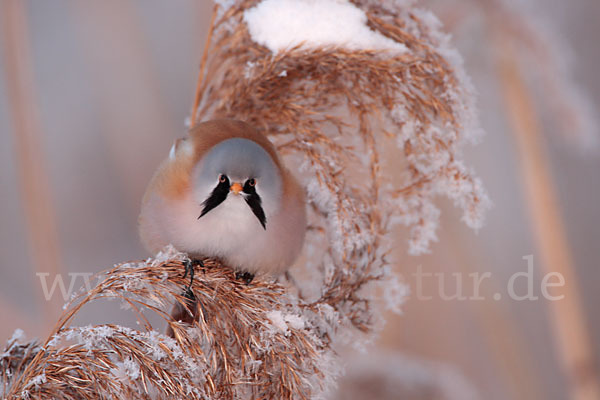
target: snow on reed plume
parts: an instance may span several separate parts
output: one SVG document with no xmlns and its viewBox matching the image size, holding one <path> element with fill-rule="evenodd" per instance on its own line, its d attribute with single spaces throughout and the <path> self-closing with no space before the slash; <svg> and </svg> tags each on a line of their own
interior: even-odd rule
<svg viewBox="0 0 600 400">
<path fill-rule="evenodd" d="M 480 134 L 474 102 L 473 88 L 462 67 L 462 58 L 448 45 L 449 38 L 440 32 L 440 24 L 432 14 L 418 8 L 393 6 L 404 2 L 283 0 L 252 1 L 222 2 L 210 46 L 206 74 L 199 92 L 202 96 L 197 114 L 198 120 L 220 117 L 238 118 L 255 125 L 270 137 L 298 170 L 303 172 L 311 203 L 316 215 L 313 243 L 321 243 L 319 233 L 324 232 L 329 241 L 333 263 L 361 258 L 361 265 L 372 265 L 379 247 L 374 243 L 389 231 L 389 222 L 400 222 L 409 227 L 411 233 L 409 251 L 414 254 L 426 253 L 436 236 L 439 212 L 433 200 L 440 195 L 448 197 L 464 211 L 463 219 L 471 227 L 480 228 L 489 200 L 479 181 L 461 159 L 460 148 L 465 142 L 474 141 Z M 382 154 L 393 146 L 399 148 L 393 157 L 404 164 L 401 171 L 382 170 Z M 340 15 L 350 15 L 351 19 L 336 36 L 334 29 L 325 30 L 331 19 Z M 364 49 L 366 38 L 354 43 L 348 41 L 349 33 L 371 31 L 368 41 L 379 50 Z M 298 4 L 289 8 L 289 16 L 283 13 L 281 4 Z M 399 175 L 403 181 L 391 183 Z"/>
<path fill-rule="evenodd" d="M 236 280 L 233 272 L 211 259 L 197 269 L 193 287 L 196 304 L 182 298 L 184 255 L 168 248 L 155 259 L 117 265 L 90 291 L 72 301 L 50 337 L 39 346 L 10 343 L 3 357 L 3 388 L 5 397 L 105 398 L 320 398 L 330 391 L 342 369 L 335 350 L 346 344 L 363 345 L 380 320 L 375 293 L 381 293 L 388 306 L 397 310 L 407 290 L 392 273 L 387 255 L 392 247 L 391 229 L 396 222 L 410 228 L 409 252 L 416 254 L 428 251 L 438 223 L 437 196 L 446 196 L 463 210 L 465 223 L 477 229 L 489 202 L 478 180 L 460 158 L 461 145 L 478 137 L 473 91 L 456 52 L 450 48 L 434 16 L 405 2 L 284 0 L 219 1 L 209 36 L 208 55 L 199 84 L 193 121 L 230 117 L 247 121 L 268 135 L 303 182 L 308 195 L 310 224 L 305 251 L 284 285 L 259 277 L 248 286 Z M 105 298 L 119 298 L 137 314 L 144 329 L 136 330 L 113 325 L 74 327 L 68 324 L 90 303 Z M 149 308 L 167 321 L 169 335 L 159 334 L 140 311 Z M 298 15 L 293 35 L 285 32 L 286 22 Z M 10 361 L 26 350 L 30 353 L 21 364 Z M 347 16 L 346 23 L 328 27 L 335 17 Z M 391 170 L 384 163 L 390 159 L 401 169 Z M 174 303 L 173 318 L 166 310 Z M 369 36 L 353 40 L 354 34 Z M 322 32 L 307 32 L 312 27 Z"/>
</svg>

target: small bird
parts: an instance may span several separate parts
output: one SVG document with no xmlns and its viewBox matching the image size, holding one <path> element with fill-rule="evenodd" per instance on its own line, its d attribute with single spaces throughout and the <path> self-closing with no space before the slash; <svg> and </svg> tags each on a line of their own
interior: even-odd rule
<svg viewBox="0 0 600 400">
<path fill-rule="evenodd" d="M 306 228 L 306 208 L 303 188 L 282 163 L 272 143 L 264 136 L 247 123 L 234 120 L 214 120 L 198 124 L 190 130 L 188 138 L 177 140 L 171 149 L 169 156 L 159 167 L 145 192 L 139 218 L 139 231 L 142 242 L 149 251 L 155 253 L 169 243 L 194 259 L 214 257 L 233 269 L 248 282 L 257 274 L 277 275 L 288 269 L 297 257 L 302 247 Z M 193 280 L 193 267 L 190 272 Z"/>
</svg>

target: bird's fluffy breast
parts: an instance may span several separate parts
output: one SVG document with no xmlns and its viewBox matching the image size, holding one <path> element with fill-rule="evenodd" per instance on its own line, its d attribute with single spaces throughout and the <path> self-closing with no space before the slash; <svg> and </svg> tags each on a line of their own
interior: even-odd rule
<svg viewBox="0 0 600 400">
<path fill-rule="evenodd" d="M 177 201 L 154 195 L 149 198 L 141 218 L 146 219 L 145 230 L 155 232 L 148 237 L 159 238 L 156 244 L 145 241 L 148 247 L 159 248 L 167 243 L 173 244 L 177 249 L 198 257 L 208 256 L 220 258 L 224 263 L 233 268 L 254 273 L 259 272 L 277 273 L 288 266 L 292 262 L 299 249 L 289 247 L 294 243 L 285 240 L 280 228 L 282 215 L 273 216 L 273 225 L 268 221 L 266 231 L 250 209 L 243 197 L 230 194 L 223 203 L 198 220 L 199 207 L 190 196 Z"/>
</svg>

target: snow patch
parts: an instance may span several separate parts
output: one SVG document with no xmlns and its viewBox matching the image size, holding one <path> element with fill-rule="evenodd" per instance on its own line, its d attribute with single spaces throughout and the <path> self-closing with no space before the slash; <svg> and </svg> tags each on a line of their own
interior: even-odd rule
<svg viewBox="0 0 600 400">
<path fill-rule="evenodd" d="M 252 38 L 256 42 L 265 46 L 275 53 L 300 45 L 305 48 L 339 47 L 354 50 L 389 50 L 400 54 L 408 50 L 403 44 L 394 41 L 372 30 L 366 25 L 367 19 L 365 12 L 346 0 L 264 0 L 256 6 L 245 11 L 244 18 Z"/>
<path fill-rule="evenodd" d="M 138 379 L 140 375 L 140 368 L 139 364 L 130 358 L 126 358 L 123 362 L 117 362 L 116 364 L 117 368 L 112 368 L 110 371 L 112 375 L 122 382 L 126 383 L 130 378 L 133 382 Z"/>
<path fill-rule="evenodd" d="M 267 318 L 269 319 L 272 325 L 287 336 L 289 333 L 289 327 L 296 330 L 305 329 L 305 320 L 301 316 L 293 314 L 283 313 L 279 310 L 274 310 L 266 313 Z"/>
<path fill-rule="evenodd" d="M 38 375 L 33 378 L 27 383 L 26 387 L 35 386 L 33 387 L 38 387 L 43 384 L 46 383 L 47 379 L 44 371 L 42 374 Z"/>
</svg>

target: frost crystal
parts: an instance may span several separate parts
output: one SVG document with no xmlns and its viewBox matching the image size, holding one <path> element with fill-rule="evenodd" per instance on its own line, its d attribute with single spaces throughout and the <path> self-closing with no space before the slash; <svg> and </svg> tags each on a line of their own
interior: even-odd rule
<svg viewBox="0 0 600 400">
<path fill-rule="evenodd" d="M 285 333 L 289 332 L 288 331 L 288 327 L 280 310 L 274 310 L 267 313 L 267 316 L 271 322 L 276 328 Z"/>
<path fill-rule="evenodd" d="M 46 383 L 47 379 L 45 373 L 41 373 L 43 374 L 38 375 L 33 378 L 28 382 L 27 386 L 36 386 L 36 387 L 42 384 Z"/>
<path fill-rule="evenodd" d="M 140 368 L 138 364 L 130 358 L 126 358 L 123 363 L 117 361 L 117 368 L 112 368 L 110 371 L 116 378 L 122 381 L 126 381 L 129 379 L 136 380 L 140 375 Z"/>
</svg>

